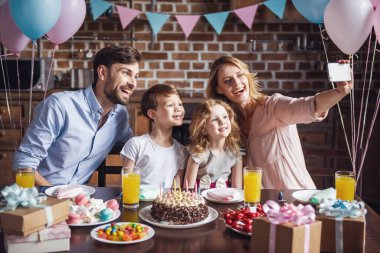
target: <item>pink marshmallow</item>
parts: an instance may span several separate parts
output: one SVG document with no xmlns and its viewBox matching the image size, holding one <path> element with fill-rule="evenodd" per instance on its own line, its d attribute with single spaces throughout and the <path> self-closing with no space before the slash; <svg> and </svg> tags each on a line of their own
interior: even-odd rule
<svg viewBox="0 0 380 253">
<path fill-rule="evenodd" d="M 111 199 L 107 201 L 107 208 L 109 208 L 115 211 L 119 208 L 119 206 L 118 202 L 114 199 Z"/>
</svg>

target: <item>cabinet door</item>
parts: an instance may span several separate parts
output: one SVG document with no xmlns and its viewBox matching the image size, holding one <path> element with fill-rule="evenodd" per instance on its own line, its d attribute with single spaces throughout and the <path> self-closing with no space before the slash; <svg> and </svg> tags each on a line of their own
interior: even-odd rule
<svg viewBox="0 0 380 253">
<path fill-rule="evenodd" d="M 0 185 L 9 185 L 15 182 L 14 175 L 12 169 L 12 152 L 4 151 L 0 151 L 0 169 L 1 173 L 0 181 Z"/>
</svg>

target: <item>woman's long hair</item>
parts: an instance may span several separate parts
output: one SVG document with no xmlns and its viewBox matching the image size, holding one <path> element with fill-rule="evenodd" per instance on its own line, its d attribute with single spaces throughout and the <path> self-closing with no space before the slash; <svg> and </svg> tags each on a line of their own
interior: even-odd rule
<svg viewBox="0 0 380 253">
<path fill-rule="evenodd" d="M 236 121 L 236 116 L 233 109 L 227 103 L 220 100 L 214 99 L 208 99 L 199 105 L 194 112 L 192 116 L 192 120 L 189 128 L 190 136 L 190 143 L 188 147 L 190 153 L 199 154 L 205 151 L 209 147 L 209 142 L 205 133 L 206 121 L 210 117 L 213 106 L 219 105 L 223 106 L 226 110 L 231 123 L 231 130 L 230 134 L 226 138 L 225 145 L 224 149 L 229 151 L 238 156 L 240 153 L 240 130 L 238 125 Z"/>
</svg>

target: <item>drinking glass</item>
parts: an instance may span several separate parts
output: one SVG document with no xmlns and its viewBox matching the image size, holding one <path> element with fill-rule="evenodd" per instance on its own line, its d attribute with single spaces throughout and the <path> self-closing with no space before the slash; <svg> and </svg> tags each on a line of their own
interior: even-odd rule
<svg viewBox="0 0 380 253">
<path fill-rule="evenodd" d="M 131 168 L 127 167 L 123 167 L 122 170 L 122 191 L 123 207 L 129 209 L 133 209 L 138 208 L 139 204 L 140 188 L 140 169 L 137 167 Z"/>
<path fill-rule="evenodd" d="M 262 169 L 258 167 L 245 167 L 243 170 L 244 180 L 243 178 L 244 184 L 244 201 L 245 205 L 250 206 L 252 206 L 260 202 L 261 195 L 262 173 Z"/>
<path fill-rule="evenodd" d="M 35 183 L 35 170 L 31 168 L 17 168 L 16 171 L 16 184 L 24 188 L 30 188 L 34 187 Z"/>
<path fill-rule="evenodd" d="M 336 197 L 338 199 L 349 201 L 355 200 L 354 199 L 356 184 L 356 176 L 354 172 L 352 171 L 336 171 L 335 176 Z"/>
</svg>

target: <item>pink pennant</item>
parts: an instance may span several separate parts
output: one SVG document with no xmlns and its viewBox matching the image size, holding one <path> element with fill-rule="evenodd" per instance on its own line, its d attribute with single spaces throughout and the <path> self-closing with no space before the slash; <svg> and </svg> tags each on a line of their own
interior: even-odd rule
<svg viewBox="0 0 380 253">
<path fill-rule="evenodd" d="M 257 9 L 259 5 L 253 5 L 246 7 L 237 9 L 233 11 L 241 20 L 249 29 L 251 29 L 256 13 Z"/>
<path fill-rule="evenodd" d="M 200 15 L 175 15 L 176 18 L 178 22 L 185 34 L 186 38 L 188 38 L 188 37 L 194 28 L 200 17 Z"/>
<path fill-rule="evenodd" d="M 141 13 L 141 12 L 137 10 L 131 9 L 118 5 L 116 5 L 116 6 L 118 13 L 122 26 L 123 29 L 125 29 L 135 17 Z"/>
</svg>

